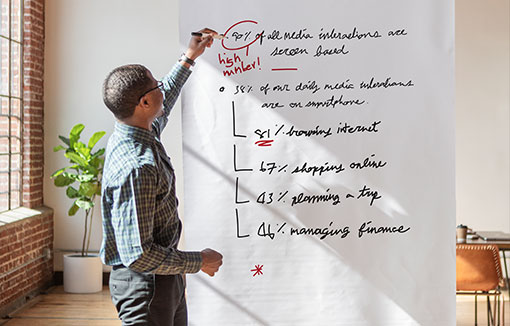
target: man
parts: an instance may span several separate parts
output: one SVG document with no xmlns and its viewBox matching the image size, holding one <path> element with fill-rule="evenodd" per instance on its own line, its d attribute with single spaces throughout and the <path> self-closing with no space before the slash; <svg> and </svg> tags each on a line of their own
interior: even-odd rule
<svg viewBox="0 0 510 326">
<path fill-rule="evenodd" d="M 213 41 L 214 30 L 202 29 L 203 36 L 194 36 L 190 41 L 188 50 L 162 81 L 156 81 L 149 70 L 141 65 L 127 65 L 116 68 L 106 78 L 103 87 L 103 98 L 106 105 L 117 119 L 114 132 L 108 141 L 102 183 L 103 240 L 100 253 L 103 263 L 113 266 L 110 278 L 110 289 L 113 302 L 124 325 L 187 325 L 187 312 L 184 294 L 184 274 L 202 271 L 211 276 L 217 272 L 222 262 L 221 254 L 211 249 L 205 249 L 200 252 L 187 252 L 176 249 L 182 228 L 177 211 L 177 200 L 175 192 L 175 177 L 172 165 L 160 140 L 161 133 L 167 122 L 169 113 L 175 103 L 183 85 L 191 73 L 189 69 L 194 62 Z"/>
</svg>

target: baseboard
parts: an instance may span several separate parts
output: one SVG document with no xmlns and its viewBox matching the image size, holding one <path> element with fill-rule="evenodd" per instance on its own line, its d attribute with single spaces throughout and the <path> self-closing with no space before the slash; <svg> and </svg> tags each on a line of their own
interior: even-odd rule
<svg viewBox="0 0 510 326">
<path fill-rule="evenodd" d="M 36 289 L 29 292 L 15 299 L 8 304 L 0 308 L 0 326 L 7 320 L 9 320 L 9 315 L 12 314 L 22 308 L 32 301 L 39 295 L 46 292 L 49 287 L 53 286 L 53 282 L 49 281 L 44 284 Z"/>
</svg>

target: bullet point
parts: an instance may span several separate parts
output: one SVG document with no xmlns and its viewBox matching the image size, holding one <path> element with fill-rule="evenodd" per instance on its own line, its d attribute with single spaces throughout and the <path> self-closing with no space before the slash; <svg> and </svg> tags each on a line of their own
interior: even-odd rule
<svg viewBox="0 0 510 326">
<path fill-rule="evenodd" d="M 220 87 L 219 91 L 222 92 L 225 90 L 225 87 L 221 86 L 223 87 Z"/>
</svg>

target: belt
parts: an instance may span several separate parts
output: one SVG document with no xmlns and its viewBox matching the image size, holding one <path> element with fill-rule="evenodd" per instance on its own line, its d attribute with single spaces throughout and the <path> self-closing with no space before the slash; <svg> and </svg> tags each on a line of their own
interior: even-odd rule
<svg viewBox="0 0 510 326">
<path fill-rule="evenodd" d="M 114 265 L 113 264 L 112 269 L 115 270 L 123 268 L 127 268 L 126 266 L 122 265 Z"/>
</svg>

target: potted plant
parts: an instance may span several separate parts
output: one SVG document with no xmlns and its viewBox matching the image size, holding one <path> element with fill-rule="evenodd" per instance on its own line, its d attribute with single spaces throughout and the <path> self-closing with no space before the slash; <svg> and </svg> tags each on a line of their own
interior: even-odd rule
<svg viewBox="0 0 510 326">
<path fill-rule="evenodd" d="M 69 161 L 70 165 L 55 171 L 52 175 L 56 187 L 66 187 L 66 196 L 74 200 L 68 212 L 69 217 L 74 215 L 81 209 L 85 212 L 85 218 L 81 254 L 64 255 L 64 291 L 74 293 L 90 293 L 102 291 L 102 265 L 98 255 L 88 255 L 93 215 L 95 205 L 94 201 L 96 196 L 101 194 L 101 182 L 105 148 L 94 151 L 94 145 L 105 135 L 104 131 L 97 132 L 92 135 L 87 145 L 80 141 L 80 135 L 84 128 L 84 124 L 77 124 L 70 130 L 69 138 L 58 136 L 64 144 L 55 147 L 53 152 L 64 151 L 64 155 Z"/>
</svg>

